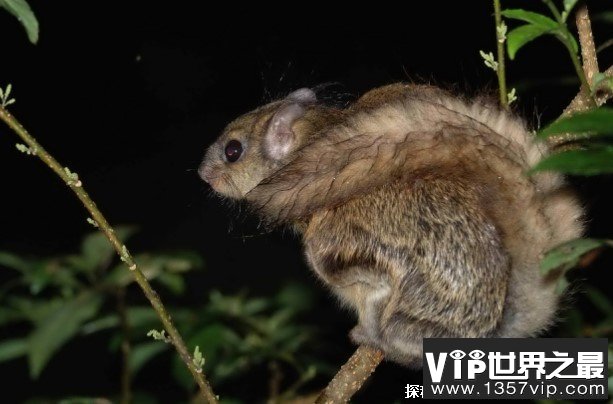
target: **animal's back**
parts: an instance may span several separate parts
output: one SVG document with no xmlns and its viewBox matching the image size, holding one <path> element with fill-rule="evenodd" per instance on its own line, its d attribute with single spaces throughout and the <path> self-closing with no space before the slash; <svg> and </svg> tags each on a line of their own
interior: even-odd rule
<svg viewBox="0 0 613 404">
<path fill-rule="evenodd" d="M 500 158 L 487 159 L 494 153 L 483 153 L 481 169 L 484 177 L 480 179 L 478 170 L 472 171 L 469 176 L 473 182 L 489 189 L 485 211 L 495 224 L 509 254 L 511 267 L 503 317 L 497 335 L 503 337 L 509 337 L 534 335 L 546 328 L 554 319 L 557 303 L 554 281 L 543 279 L 539 271 L 539 263 L 546 251 L 561 243 L 582 236 L 582 209 L 572 192 L 567 188 L 561 175 L 549 172 L 538 173 L 529 178 L 525 172 L 549 153 L 547 145 L 536 141 L 522 120 L 485 100 L 467 101 L 432 86 L 410 86 L 397 84 L 365 95 L 363 102 L 374 110 L 390 108 L 385 93 L 394 92 L 400 102 L 390 106 L 397 111 L 405 109 L 413 122 L 434 122 L 442 128 L 446 126 L 468 125 L 471 130 L 485 133 L 483 143 L 490 142 L 501 146 L 495 152 L 505 152 L 503 158 L 517 163 L 523 170 L 520 175 L 500 176 L 499 183 L 494 185 L 490 179 L 486 179 L 489 169 L 504 175 L 504 167 L 497 167 Z M 408 124 L 406 130 L 415 130 L 415 125 Z M 458 168 L 462 167 L 462 157 L 458 156 Z M 473 147 L 479 147 L 478 141 Z"/>
<path fill-rule="evenodd" d="M 544 330 L 554 321 L 559 297 L 556 291 L 556 279 L 544 279 L 539 270 L 539 263 L 548 250 L 562 243 L 583 236 L 583 211 L 575 195 L 565 183 L 562 175 L 551 172 L 541 172 L 530 176 L 526 174 L 520 179 L 526 182 L 528 191 L 521 192 L 523 199 L 516 205 L 515 214 L 511 215 L 504 202 L 500 203 L 498 215 L 506 245 L 512 255 L 512 268 L 505 311 L 505 315 L 499 335 L 505 337 L 533 336 Z M 537 142 L 534 136 L 526 128 L 524 123 L 516 117 L 500 111 L 495 108 L 474 104 L 469 109 L 468 114 L 516 144 L 521 145 L 523 163 L 526 170 L 532 167 L 540 160 L 550 153 L 548 146 L 542 142 Z M 512 185 L 508 192 L 514 192 Z"/>
<path fill-rule="evenodd" d="M 538 268 L 544 253 L 554 246 L 581 235 L 581 209 L 559 175 L 541 172 L 529 177 L 525 173 L 548 152 L 546 146 L 535 142 L 522 120 L 484 100 L 467 101 L 434 87 L 397 84 L 372 90 L 313 134 L 287 162 L 244 196 L 267 221 L 275 223 L 303 223 L 305 248 L 310 265 L 358 315 L 359 325 L 351 332 L 355 342 L 380 346 L 388 357 L 404 364 L 419 362 L 422 336 L 529 336 L 540 332 L 553 321 L 557 305 L 554 282 L 543 279 Z"/>
</svg>

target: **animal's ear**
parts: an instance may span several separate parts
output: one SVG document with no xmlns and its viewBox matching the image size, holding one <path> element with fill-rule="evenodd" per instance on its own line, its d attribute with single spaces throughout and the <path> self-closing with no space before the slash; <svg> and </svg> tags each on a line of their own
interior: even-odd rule
<svg viewBox="0 0 613 404">
<path fill-rule="evenodd" d="M 306 105 L 316 102 L 316 98 L 315 93 L 311 90 L 306 88 L 302 88 L 291 93 L 286 97 L 279 109 L 272 117 L 264 137 L 264 150 L 267 156 L 274 160 L 280 160 L 284 158 L 288 155 L 295 143 L 296 137 L 292 129 L 294 122 L 304 115 Z"/>
<path fill-rule="evenodd" d="M 309 104 L 317 102 L 316 95 L 314 91 L 308 88 L 301 88 L 289 94 L 286 98 L 286 100 L 296 102 L 302 104 Z"/>
</svg>

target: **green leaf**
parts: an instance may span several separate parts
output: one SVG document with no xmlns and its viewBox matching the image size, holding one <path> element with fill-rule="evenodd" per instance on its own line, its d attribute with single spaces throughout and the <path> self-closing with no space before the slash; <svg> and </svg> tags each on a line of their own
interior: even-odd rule
<svg viewBox="0 0 613 404">
<path fill-rule="evenodd" d="M 110 242 L 102 232 L 98 231 L 99 232 L 92 233 L 86 236 L 81 246 L 83 261 L 83 270 L 92 271 L 109 264 L 116 252 Z M 118 238 L 123 242 L 130 238 L 137 230 L 134 226 L 118 226 L 115 232 Z"/>
<path fill-rule="evenodd" d="M 508 9 L 501 12 L 502 15 L 508 18 L 524 21 L 529 23 L 546 29 L 551 30 L 558 28 L 559 24 L 554 20 L 544 15 L 537 13 L 520 9 Z"/>
<path fill-rule="evenodd" d="M 148 306 L 138 306 L 128 308 L 127 311 L 128 322 L 131 328 L 139 329 L 143 328 L 148 330 L 154 326 L 158 325 L 159 319 L 153 309 Z M 80 331 L 82 335 L 87 335 L 113 328 L 120 326 L 120 317 L 116 314 L 111 314 L 83 324 Z M 173 318 L 177 319 L 176 317 L 173 312 Z"/>
<path fill-rule="evenodd" d="M 33 263 L 31 271 L 26 278 L 27 282 L 29 285 L 30 293 L 34 295 L 38 294 L 51 282 L 53 278 L 53 274 L 56 264 L 55 262 L 50 260 L 51 261 L 40 261 Z"/>
<path fill-rule="evenodd" d="M 270 307 L 270 303 L 269 299 L 263 298 L 250 298 L 244 302 L 242 313 L 245 316 L 252 316 L 261 313 L 265 310 Z"/>
<path fill-rule="evenodd" d="M 540 270 L 543 275 L 546 275 L 554 270 L 560 270 L 564 273 L 576 266 L 582 256 L 588 252 L 607 244 L 606 240 L 584 238 L 582 239 L 576 239 L 562 244 L 549 251 L 541 261 L 540 266 Z"/>
<path fill-rule="evenodd" d="M 570 13 L 575 6 L 577 4 L 578 0 L 563 0 L 563 3 L 564 9 L 562 13 L 562 20 L 566 22 L 566 20 L 570 14 Z"/>
<path fill-rule="evenodd" d="M 606 173 L 613 173 L 613 146 L 594 146 L 583 150 L 569 150 L 554 154 L 541 161 L 529 171 L 530 174 L 539 171 L 555 171 L 577 175 L 594 175 Z"/>
<path fill-rule="evenodd" d="M 151 306 L 134 306 L 127 309 L 128 318 L 128 322 L 131 328 L 144 329 L 148 330 L 155 326 L 159 325 L 159 318 Z M 107 316 L 98 318 L 92 321 L 85 323 L 81 328 L 81 333 L 85 335 L 94 333 L 112 328 L 119 327 L 119 316 L 116 314 L 112 314 Z M 172 317 L 176 320 L 185 318 L 186 313 L 176 310 L 172 310 Z"/>
<path fill-rule="evenodd" d="M 0 251 L 0 265 L 11 269 L 16 270 L 24 274 L 29 272 L 31 268 L 31 264 L 27 261 L 16 255 L 8 252 Z"/>
<path fill-rule="evenodd" d="M 587 111 L 576 113 L 570 116 L 559 119 L 537 133 L 537 137 L 544 138 L 557 134 L 570 133 L 598 135 L 613 135 L 613 108 L 603 107 Z"/>
<path fill-rule="evenodd" d="M 175 295 L 179 295 L 183 293 L 185 289 L 185 283 L 184 278 L 180 275 L 173 273 L 163 272 L 158 276 L 157 281 L 163 285 L 171 292 Z"/>
<path fill-rule="evenodd" d="M 205 366 L 209 368 L 211 364 L 215 363 L 223 347 L 229 347 L 241 344 L 241 338 L 233 331 L 229 328 L 221 324 L 213 324 L 205 327 L 189 338 L 189 346 L 194 346 L 198 345 L 206 362 Z"/>
<path fill-rule="evenodd" d="M 113 314 L 107 316 L 101 317 L 87 323 L 83 324 L 80 331 L 82 335 L 88 335 L 109 329 L 113 328 L 118 327 L 120 323 L 120 319 L 117 314 Z"/>
<path fill-rule="evenodd" d="M 127 310 L 128 321 L 131 327 L 137 328 L 138 327 L 149 327 L 153 323 L 157 324 L 159 320 L 156 313 L 151 306 L 138 306 L 136 307 L 132 307 Z"/>
<path fill-rule="evenodd" d="M 163 343 L 155 342 L 148 342 L 144 343 L 134 346 L 131 352 L 129 363 L 129 367 L 132 374 L 136 374 L 143 366 L 157 355 L 162 352 L 168 349 L 168 345 Z"/>
<path fill-rule="evenodd" d="M 9 340 L 5 340 L 0 342 L 0 362 L 6 361 L 23 356 L 27 353 L 28 344 L 26 339 L 11 339 Z"/>
<path fill-rule="evenodd" d="M 81 324 L 96 315 L 102 302 L 101 296 L 93 293 L 86 292 L 75 298 L 66 302 L 52 312 L 44 319 L 40 323 L 29 336 L 28 358 L 30 367 L 30 373 L 32 378 L 37 378 L 47 363 L 60 347 L 77 334 L 81 326 Z"/>
<path fill-rule="evenodd" d="M 45 260 L 38 260 L 31 263 L 31 271 L 26 275 L 25 279 L 30 288 L 32 294 L 38 294 L 50 285 L 55 285 L 64 291 L 67 295 L 71 295 L 73 291 L 81 286 L 75 277 L 74 272 L 71 268 L 66 268 L 60 260 L 56 259 L 49 259 Z"/>
<path fill-rule="evenodd" d="M 507 35 L 507 51 L 510 59 L 513 60 L 517 52 L 525 45 L 535 39 L 545 34 L 551 33 L 552 29 L 545 27 L 532 24 L 525 24 L 527 25 L 520 26 L 510 31 Z"/>
<path fill-rule="evenodd" d="M 27 298 L 20 296 L 8 296 L 7 300 L 8 306 L 12 307 L 22 316 L 26 318 L 36 326 L 47 319 L 49 315 L 61 307 L 65 303 L 64 299 L 57 298 L 45 299 L 37 299 Z"/>
<path fill-rule="evenodd" d="M 572 11 L 572 10 L 576 4 L 577 4 L 578 0 L 563 0 L 564 11 L 568 12 Z"/>
<path fill-rule="evenodd" d="M 160 257 L 164 259 L 164 265 L 167 271 L 180 273 L 203 268 L 203 262 L 202 258 L 199 254 L 189 251 L 173 251 L 173 252 L 161 254 Z"/>
<path fill-rule="evenodd" d="M 0 0 L 0 7 L 5 9 L 19 20 L 25 29 L 31 43 L 36 44 L 39 36 L 39 25 L 37 19 L 26 0 Z"/>
<path fill-rule="evenodd" d="M 243 356 L 239 357 L 236 357 L 226 361 L 219 363 L 217 367 L 212 371 L 214 372 L 209 372 L 215 380 L 220 381 L 230 377 L 235 376 L 245 371 L 249 366 L 251 361 L 249 357 Z"/>
</svg>

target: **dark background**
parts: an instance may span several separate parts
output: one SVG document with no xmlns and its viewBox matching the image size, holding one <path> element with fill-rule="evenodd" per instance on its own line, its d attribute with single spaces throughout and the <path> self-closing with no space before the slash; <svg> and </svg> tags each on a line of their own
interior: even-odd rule
<svg viewBox="0 0 613 404">
<path fill-rule="evenodd" d="M 372 87 L 400 80 L 435 83 L 467 94 L 496 91 L 495 73 L 484 66 L 478 50 L 496 51 L 491 2 L 404 2 L 404 6 L 375 4 L 333 10 L 310 3 L 288 3 L 269 8 L 240 6 L 227 1 L 205 10 L 203 2 L 90 2 L 30 0 L 41 26 L 39 45 L 31 45 L 16 18 L 0 11 L 0 86 L 12 83 L 16 102 L 10 109 L 58 160 L 78 173 L 92 196 L 112 224 L 136 223 L 141 229 L 131 249 L 193 249 L 203 255 L 207 270 L 196 276 L 182 304 L 201 304 L 212 288 L 229 293 L 247 289 L 256 294 L 270 294 L 291 279 L 312 286 L 320 298 L 313 315 L 334 348 L 327 360 L 340 365 L 353 349 L 346 336 L 352 322 L 304 265 L 298 241 L 281 231 L 262 235 L 255 221 L 222 204 L 199 179 L 195 170 L 206 148 L 230 120 L 260 104 L 299 87 L 332 82 L 338 99 L 350 100 Z M 27 255 L 44 255 L 74 251 L 83 235 L 91 230 L 84 211 L 72 193 L 41 162 L 15 151 L 16 136 L 0 124 L 0 249 Z M 565 48 L 553 38 L 542 38 L 519 52 L 516 60 L 508 64 L 509 87 L 516 86 L 520 97 L 514 108 L 534 126 L 554 120 L 577 92 L 578 85 Z M 37 382 L 28 382 L 25 360 L 0 364 L 3 397 L 14 397 L 18 401 L 32 394 L 103 394 L 118 390 L 118 362 L 102 351 L 85 374 L 77 356 L 58 354 Z M 573 180 L 590 212 L 590 236 L 611 236 L 611 177 Z M 421 374 L 386 363 L 379 369 L 362 399 L 400 399 L 406 382 L 420 380 Z M 610 258 L 607 253 L 583 276 L 602 286 Z M 156 391 L 164 381 L 149 373 L 136 379 L 137 386 Z M 594 32 L 598 44 L 611 37 L 611 25 L 595 23 Z M 613 52 L 610 47 L 600 55 L 601 68 L 610 66 Z M 528 2 L 503 1 L 503 8 L 526 7 Z M 606 2 L 590 2 L 592 12 L 605 9 Z M 530 2 L 531 9 L 546 12 L 541 2 Z M 91 353 L 86 345 L 73 351 Z M 133 300 L 142 300 L 135 288 Z"/>
</svg>

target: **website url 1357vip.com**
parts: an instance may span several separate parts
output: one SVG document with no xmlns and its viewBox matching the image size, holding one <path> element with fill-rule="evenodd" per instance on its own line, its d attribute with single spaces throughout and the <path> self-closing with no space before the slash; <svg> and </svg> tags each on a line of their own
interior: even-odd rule
<svg viewBox="0 0 613 404">
<path fill-rule="evenodd" d="M 423 392 L 423 398 L 448 398 L 497 399 L 510 398 L 533 399 L 537 398 L 558 399 L 606 399 L 608 395 L 608 364 L 606 339 L 561 339 L 522 339 L 518 338 L 496 339 L 424 339 L 424 386 L 406 385 L 406 398 L 421 397 Z"/>
</svg>

